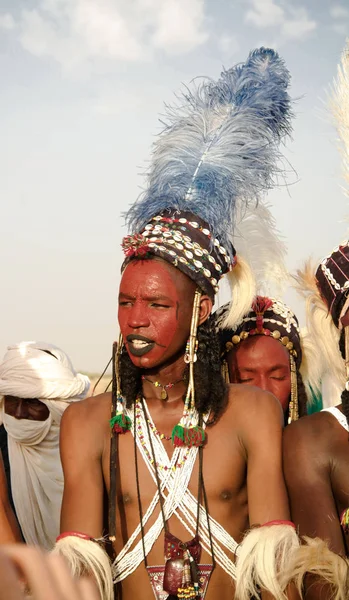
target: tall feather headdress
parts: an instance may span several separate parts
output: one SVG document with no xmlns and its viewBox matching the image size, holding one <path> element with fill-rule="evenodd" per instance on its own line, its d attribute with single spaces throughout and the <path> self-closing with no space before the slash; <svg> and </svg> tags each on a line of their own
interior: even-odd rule
<svg viewBox="0 0 349 600">
<path fill-rule="evenodd" d="M 295 278 L 296 282 L 296 289 L 306 298 L 306 307 L 308 338 L 316 358 L 309 363 L 309 367 L 306 377 L 307 382 L 315 392 L 321 392 L 321 385 L 325 377 L 332 388 L 343 389 L 346 381 L 345 365 L 339 346 L 342 325 L 341 318 L 348 310 L 349 302 L 348 296 L 349 286 L 349 241 L 344 241 L 330 255 L 323 259 L 317 268 L 313 261 L 307 261 L 302 270 L 298 270 Z M 349 185 L 349 40 L 347 40 L 337 71 L 337 76 L 334 82 L 330 104 L 340 139 L 340 149 L 343 159 L 344 175 Z M 334 404 L 338 404 L 338 396 L 330 399 Z"/>
<path fill-rule="evenodd" d="M 275 185 L 279 172 L 279 142 L 291 129 L 291 103 L 288 91 L 290 76 L 282 60 L 274 50 L 261 48 L 250 53 L 246 62 L 223 72 L 218 80 L 205 79 L 182 94 L 176 107 L 167 107 L 167 123 L 154 145 L 147 189 L 128 211 L 126 221 L 131 231 L 138 236 L 134 243 L 134 235 L 127 238 L 123 246 L 129 260 L 140 251 L 157 254 L 176 265 L 207 291 L 217 292 L 219 278 L 229 270 L 234 283 L 234 293 L 229 320 L 233 324 L 240 320 L 251 304 L 256 291 L 254 277 L 243 261 L 235 258 L 234 240 L 236 217 L 242 217 L 244 209 L 253 212 L 266 191 Z M 259 210 L 259 230 L 263 229 L 267 238 L 270 222 L 270 212 Z M 199 232 L 204 232 L 207 237 L 198 239 Z M 147 237 L 144 245 L 139 236 Z M 211 255 L 211 260 L 203 260 Z"/>
</svg>

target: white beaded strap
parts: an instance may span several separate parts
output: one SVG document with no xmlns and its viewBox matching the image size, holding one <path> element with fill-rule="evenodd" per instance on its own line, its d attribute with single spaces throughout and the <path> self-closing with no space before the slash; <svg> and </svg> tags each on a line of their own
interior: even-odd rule
<svg viewBox="0 0 349 600">
<path fill-rule="evenodd" d="M 328 412 L 332 414 L 343 428 L 348 432 L 349 432 L 349 428 L 347 420 L 345 416 L 337 407 L 332 406 L 322 410 L 321 412 Z"/>
<path fill-rule="evenodd" d="M 159 470 L 160 486 L 161 493 L 164 499 L 164 510 L 166 521 L 175 513 L 188 532 L 193 536 L 196 528 L 197 501 L 188 488 L 198 450 L 197 448 L 175 448 L 170 462 L 162 442 L 153 432 L 151 427 L 150 432 L 154 448 L 156 462 L 168 468 Z M 141 539 L 131 551 L 131 547 L 141 531 L 140 523 L 124 547 L 118 555 L 113 564 L 114 582 L 120 581 L 136 570 L 143 559 L 143 549 Z M 236 569 L 234 564 L 218 544 L 220 543 L 231 552 L 236 554 L 238 545 L 235 541 L 213 518 L 209 516 L 216 561 L 231 577 L 235 578 Z M 160 535 L 163 528 L 163 521 L 160 513 L 158 518 L 146 534 L 144 541 L 147 556 L 153 545 Z M 206 518 L 206 510 L 200 505 L 201 517 L 199 527 L 200 540 L 204 549 L 211 555 L 210 541 Z M 149 459 L 150 455 L 149 451 L 150 447 L 149 439 L 144 438 L 141 444 L 138 434 L 136 438 L 137 445 L 155 483 L 156 479 L 154 466 Z M 143 517 L 143 526 L 147 523 L 159 500 L 158 489 L 152 501 Z M 145 416 L 142 411 L 140 415 L 140 425 L 143 432 L 147 431 L 145 420 Z M 185 457 L 182 464 L 182 468 L 172 469 Z M 128 410 L 128 415 L 132 420 L 133 416 Z M 149 411 L 147 415 L 153 425 Z"/>
</svg>

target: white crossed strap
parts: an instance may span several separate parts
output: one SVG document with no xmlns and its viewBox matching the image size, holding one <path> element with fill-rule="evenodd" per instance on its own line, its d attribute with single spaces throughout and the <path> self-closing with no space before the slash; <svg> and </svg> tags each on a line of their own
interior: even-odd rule
<svg viewBox="0 0 349 600">
<path fill-rule="evenodd" d="M 154 424 L 148 411 L 146 415 L 140 410 L 139 419 L 140 430 L 142 434 L 142 444 L 136 429 L 136 440 L 137 446 L 155 484 L 156 480 L 155 469 L 151 459 L 152 455 L 151 447 L 148 435 L 148 429 L 152 438 L 156 463 L 162 467 L 157 469 L 160 483 L 160 491 L 164 501 L 163 508 L 166 522 L 174 513 L 192 537 L 196 534 L 197 506 L 197 501 L 188 488 L 189 483 L 198 452 L 198 448 L 176 447 L 170 459 L 159 437 L 153 431 Z M 134 572 L 144 559 L 142 538 L 133 546 L 136 540 L 141 534 L 141 524 L 139 524 L 115 559 L 112 567 L 114 583 L 121 581 Z M 214 518 L 208 516 L 210 526 L 215 562 L 220 565 L 229 576 L 236 579 L 236 567 L 234 563 L 227 555 L 224 548 L 235 555 L 237 554 L 238 544 Z M 161 510 L 156 520 L 144 536 L 144 548 L 147 556 L 164 528 Z M 211 555 L 210 536 L 205 509 L 200 503 L 199 534 L 201 546 Z M 159 502 L 159 490 L 157 489 L 151 502 L 143 517 L 143 529 Z M 133 423 L 133 410 L 126 410 L 128 415 Z M 150 420 L 151 426 L 147 428 L 146 417 Z M 132 434 L 134 434 L 134 427 L 131 428 Z"/>
</svg>

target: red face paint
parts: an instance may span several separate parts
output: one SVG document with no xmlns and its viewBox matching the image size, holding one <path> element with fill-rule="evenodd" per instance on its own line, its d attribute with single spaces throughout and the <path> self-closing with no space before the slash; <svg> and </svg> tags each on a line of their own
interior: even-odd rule
<svg viewBox="0 0 349 600">
<path fill-rule="evenodd" d="M 291 384 L 290 361 L 289 354 L 279 341 L 268 336 L 260 335 L 252 336 L 241 342 L 232 350 L 228 353 L 227 358 L 229 373 L 229 378 L 232 383 L 242 383 L 256 386 L 266 391 L 273 393 L 279 401 L 285 413 L 288 408 L 291 391 Z"/>
<path fill-rule="evenodd" d="M 169 361 L 180 353 L 185 351 L 185 346 L 189 335 L 195 284 L 178 270 L 163 261 L 162 260 L 136 260 L 129 263 L 122 276 L 119 292 L 119 301 L 118 318 L 121 332 L 131 360 L 136 366 L 144 368 L 151 368 L 159 366 Z"/>
</svg>

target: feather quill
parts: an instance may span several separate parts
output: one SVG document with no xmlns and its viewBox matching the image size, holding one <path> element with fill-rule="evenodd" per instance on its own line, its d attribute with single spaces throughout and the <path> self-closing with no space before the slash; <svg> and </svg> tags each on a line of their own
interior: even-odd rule
<svg viewBox="0 0 349 600">
<path fill-rule="evenodd" d="M 278 173 L 279 140 L 291 130 L 291 114 L 288 90 L 290 77 L 282 59 L 272 50 L 261 48 L 250 53 L 248 60 L 243 64 L 223 72 L 219 81 L 205 80 L 182 95 L 180 104 L 173 108 L 167 106 L 167 124 L 154 145 L 152 163 L 148 178 L 148 187 L 126 215 L 126 222 L 132 231 L 140 231 L 154 215 L 168 208 L 189 211 L 200 217 L 209 224 L 211 232 L 232 255 L 231 245 L 234 233 L 235 215 L 238 206 L 256 205 L 264 192 L 271 188 Z"/>
</svg>

